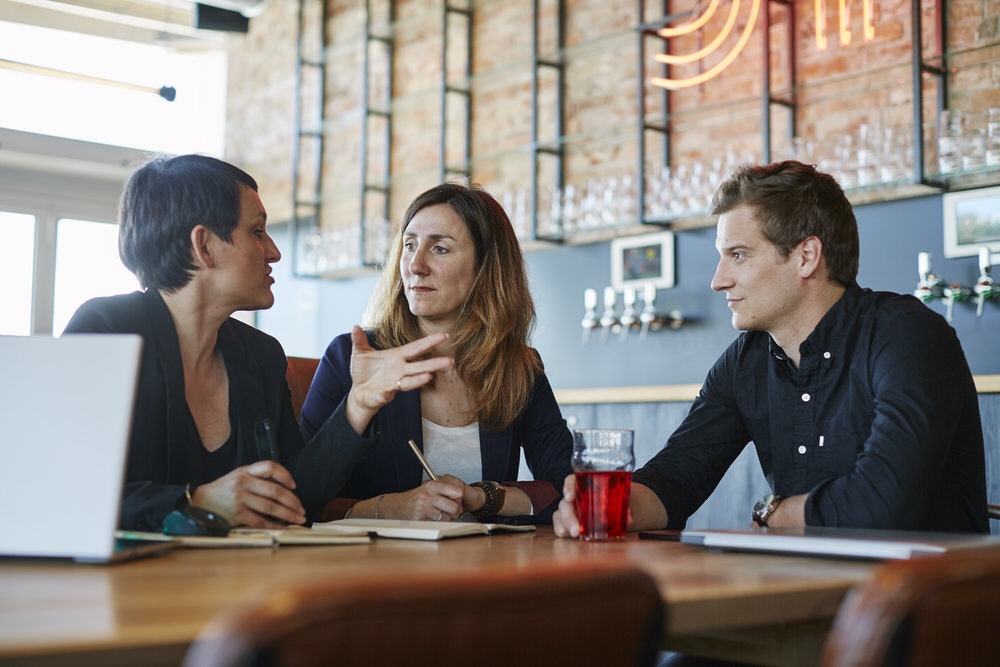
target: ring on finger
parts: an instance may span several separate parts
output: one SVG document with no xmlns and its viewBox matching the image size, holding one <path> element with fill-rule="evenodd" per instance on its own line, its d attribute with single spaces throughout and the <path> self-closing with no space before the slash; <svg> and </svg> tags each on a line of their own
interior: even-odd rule
<svg viewBox="0 0 1000 667">
<path fill-rule="evenodd" d="M 401 377 L 397 382 L 397 391 L 401 391 L 401 387 L 402 379 Z"/>
<path fill-rule="evenodd" d="M 440 512 L 439 513 L 433 520 L 437 522 L 441 521 L 443 517 L 443 512 L 444 511 Z"/>
</svg>

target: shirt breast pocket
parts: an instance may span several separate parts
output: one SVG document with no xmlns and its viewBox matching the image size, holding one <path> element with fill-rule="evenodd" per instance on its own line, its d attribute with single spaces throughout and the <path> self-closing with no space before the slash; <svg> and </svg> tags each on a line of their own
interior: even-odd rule
<svg viewBox="0 0 1000 667">
<path fill-rule="evenodd" d="M 859 454 L 862 450 L 870 429 L 870 420 L 863 415 L 842 413 L 824 421 L 818 438 L 810 458 L 810 470 L 825 477 L 843 475 L 852 471 Z"/>
</svg>

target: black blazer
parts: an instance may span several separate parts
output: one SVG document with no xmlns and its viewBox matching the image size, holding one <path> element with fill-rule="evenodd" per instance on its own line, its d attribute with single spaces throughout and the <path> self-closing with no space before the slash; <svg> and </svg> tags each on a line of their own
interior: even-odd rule
<svg viewBox="0 0 1000 667">
<path fill-rule="evenodd" d="M 214 480 L 205 466 L 206 454 L 185 397 L 183 371 L 176 329 L 170 314 L 157 290 L 91 299 L 76 311 L 65 332 L 139 333 L 145 340 L 129 450 L 120 526 L 135 530 L 159 530 L 166 514 L 177 506 L 184 496 L 185 484 L 200 485 Z M 231 426 L 235 445 L 235 467 L 258 461 L 252 427 L 259 419 L 270 419 L 277 435 L 280 462 L 291 471 L 297 485 L 296 492 L 311 519 L 339 491 L 351 470 L 372 442 L 354 433 L 339 408 L 306 447 L 294 418 L 285 374 L 287 362 L 278 340 L 231 317 L 219 328 L 218 345 L 229 373 Z"/>
</svg>

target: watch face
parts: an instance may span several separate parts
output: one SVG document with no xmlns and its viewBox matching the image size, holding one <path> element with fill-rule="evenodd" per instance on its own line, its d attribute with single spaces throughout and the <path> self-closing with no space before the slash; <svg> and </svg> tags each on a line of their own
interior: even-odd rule
<svg viewBox="0 0 1000 667">
<path fill-rule="evenodd" d="M 759 500 L 755 505 L 752 513 L 754 521 L 765 527 L 767 519 L 781 501 L 781 497 L 775 494 L 768 494 Z"/>
</svg>

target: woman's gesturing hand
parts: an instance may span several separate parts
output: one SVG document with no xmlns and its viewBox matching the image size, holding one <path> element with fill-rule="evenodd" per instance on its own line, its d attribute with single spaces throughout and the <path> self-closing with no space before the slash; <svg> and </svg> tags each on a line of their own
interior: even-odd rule
<svg viewBox="0 0 1000 667">
<path fill-rule="evenodd" d="M 347 419 L 356 432 L 362 433 L 378 410 L 393 399 L 397 392 L 417 389 L 432 381 L 434 373 L 451 367 L 455 362 L 448 356 L 421 358 L 447 339 L 447 333 L 436 333 L 399 347 L 379 351 L 370 345 L 363 329 L 355 325 L 352 330 L 352 352 L 350 368 L 352 383 L 346 406 Z"/>
</svg>

